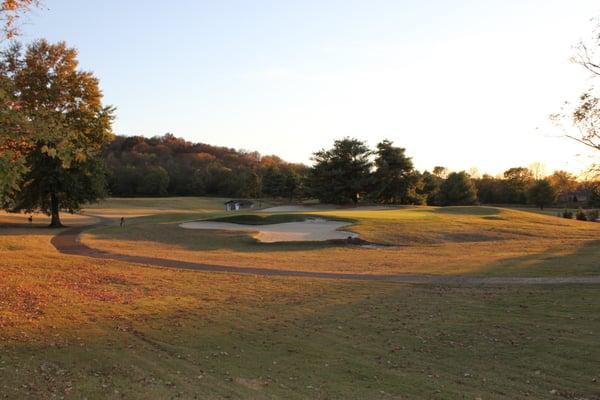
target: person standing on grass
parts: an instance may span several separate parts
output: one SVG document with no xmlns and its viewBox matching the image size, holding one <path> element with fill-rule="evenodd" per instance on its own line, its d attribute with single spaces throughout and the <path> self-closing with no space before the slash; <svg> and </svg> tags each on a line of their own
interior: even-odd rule
<svg viewBox="0 0 600 400">
<path fill-rule="evenodd" d="M 122 228 L 124 225 L 124 221 L 125 223 L 124 217 L 121 217 L 120 222 L 120 227 Z"/>
</svg>

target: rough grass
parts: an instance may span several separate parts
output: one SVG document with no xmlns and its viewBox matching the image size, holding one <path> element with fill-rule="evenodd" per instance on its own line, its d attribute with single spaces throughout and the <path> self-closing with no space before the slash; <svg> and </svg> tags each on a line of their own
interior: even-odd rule
<svg viewBox="0 0 600 400">
<path fill-rule="evenodd" d="M 21 249 L 7 249 L 6 242 L 20 242 L 18 233 L 1 235 L 0 259 L 0 392 L 7 398 L 45 399 L 54 397 L 99 399 L 110 398 L 144 399 L 191 398 L 223 399 L 227 398 L 280 399 L 329 398 L 333 399 L 462 398 L 546 398 L 552 393 L 565 398 L 594 398 L 599 389 L 600 345 L 596 335 L 600 327 L 600 307 L 595 286 L 512 287 L 444 287 L 266 278 L 159 269 L 57 254 L 51 249 L 46 229 L 32 229 Z"/>
<path fill-rule="evenodd" d="M 525 211 L 485 207 L 452 207 L 444 208 L 422 207 L 405 208 L 400 209 L 370 210 L 337 210 L 310 213 L 328 219 L 353 220 L 355 224 L 343 229 L 355 231 L 368 242 L 386 244 L 390 247 L 373 249 L 351 246 L 309 243 L 291 244 L 262 244 L 253 239 L 248 233 L 221 231 L 188 230 L 179 228 L 178 224 L 184 220 L 217 218 L 231 222 L 259 223 L 280 222 L 306 218 L 302 213 L 227 214 L 220 211 L 182 214 L 166 214 L 130 220 L 124 229 L 113 227 L 102 228 L 84 235 L 83 240 L 91 246 L 109 251 L 223 265 L 336 272 L 375 273 L 469 274 L 506 276 L 595 275 L 600 273 L 597 260 L 600 255 L 600 243 L 597 239 L 600 232 L 600 224 L 570 220 Z"/>
<path fill-rule="evenodd" d="M 230 399 L 327 399 L 598 398 L 600 375 L 600 306 L 595 285 L 518 287 L 408 285 L 258 277 L 153 268 L 119 262 L 58 254 L 49 243 L 53 230 L 26 225 L 25 218 L 0 215 L 0 225 L 8 219 L 23 227 L 0 227 L 0 398 L 166 399 L 175 398 Z M 430 224 L 433 234 L 423 242 L 415 240 L 398 250 L 413 249 L 407 253 L 392 253 L 395 257 L 432 262 L 421 267 L 431 270 L 435 264 L 429 248 L 441 250 L 446 258 L 473 263 L 475 258 L 507 250 L 499 245 L 514 242 L 513 252 L 524 254 L 503 265 L 491 263 L 487 268 L 513 272 L 521 269 L 538 273 L 545 267 L 548 274 L 591 271 L 591 262 L 598 259 L 598 244 L 582 238 L 594 234 L 595 225 L 523 216 L 523 222 L 504 234 L 521 238 L 490 241 L 467 241 L 437 235 L 438 224 L 448 224 L 450 234 L 474 228 L 474 223 L 486 228 L 508 229 L 502 221 L 515 216 L 508 210 L 464 214 L 456 210 L 416 209 L 395 215 L 377 211 L 359 217 L 355 229 L 366 229 L 372 224 L 387 224 L 389 231 L 404 230 L 417 236 L 424 234 L 419 224 Z M 200 257 L 214 251 L 178 235 L 175 221 L 214 216 L 215 211 L 190 212 L 182 208 L 181 212 L 128 220 L 126 229 L 107 228 L 102 239 L 117 248 L 122 240 L 133 241 L 148 254 L 169 246 Z M 244 254 L 270 255 L 277 263 L 328 256 L 349 262 L 361 255 L 363 263 L 379 253 L 345 247 L 258 246 L 246 237 L 212 233 L 214 248 L 227 245 L 232 261 Z M 574 239 L 549 238 L 548 249 L 531 247 L 540 240 L 537 224 L 559 236 L 569 231 Z M 289 259 L 275 259 L 290 253 Z M 582 267 L 574 268 L 567 260 Z"/>
</svg>

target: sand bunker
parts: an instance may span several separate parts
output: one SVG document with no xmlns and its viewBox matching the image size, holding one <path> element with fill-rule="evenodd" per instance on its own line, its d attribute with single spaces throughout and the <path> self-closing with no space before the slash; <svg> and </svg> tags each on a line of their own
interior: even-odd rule
<svg viewBox="0 0 600 400">
<path fill-rule="evenodd" d="M 324 241 L 328 240 L 354 238 L 358 237 L 357 233 L 337 230 L 350 224 L 348 222 L 330 221 L 324 219 L 316 218 L 307 220 L 300 222 L 293 222 L 276 224 L 260 225 L 247 225 L 223 222 L 203 221 L 186 222 L 179 225 L 180 227 L 190 229 L 223 230 L 252 232 L 254 237 L 261 242 L 267 243 L 282 242 L 311 241 Z"/>
</svg>

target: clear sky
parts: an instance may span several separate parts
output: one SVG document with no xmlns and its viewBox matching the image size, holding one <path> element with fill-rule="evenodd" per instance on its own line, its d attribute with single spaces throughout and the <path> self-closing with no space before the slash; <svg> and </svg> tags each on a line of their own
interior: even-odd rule
<svg viewBox="0 0 600 400">
<path fill-rule="evenodd" d="M 564 101 L 573 99 L 592 84 L 586 72 L 569 62 L 574 43 L 591 32 L 590 18 L 600 15 L 599 0 L 361 0 L 244 1 L 126 0 L 45 0 L 45 9 L 37 10 L 25 20 L 23 42 L 44 36 L 52 41 L 62 40 L 79 49 L 82 66 L 98 75 L 107 103 L 117 106 L 115 129 L 117 134 L 153 136 L 167 132 L 195 141 L 280 155 L 288 161 L 308 162 L 312 152 L 332 144 L 333 139 L 351 135 L 374 145 L 385 137 L 406 148 L 420 170 L 441 164 L 455 170 L 476 167 L 482 172 L 498 173 L 510 167 L 541 161 L 550 169 L 580 170 L 590 162 L 582 147 L 562 137 L 550 124 L 547 115 L 559 111 Z"/>
</svg>

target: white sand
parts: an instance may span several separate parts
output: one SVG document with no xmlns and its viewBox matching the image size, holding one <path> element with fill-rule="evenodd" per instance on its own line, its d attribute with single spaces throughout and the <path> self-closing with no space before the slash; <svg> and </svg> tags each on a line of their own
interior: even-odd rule
<svg viewBox="0 0 600 400">
<path fill-rule="evenodd" d="M 190 229 L 223 230 L 252 232 L 254 237 L 261 242 L 267 243 L 280 242 L 309 241 L 323 241 L 335 239 L 345 239 L 349 237 L 357 237 L 357 233 L 337 230 L 350 224 L 348 222 L 332 221 L 328 221 L 324 219 L 309 219 L 302 222 L 294 222 L 264 225 L 247 225 L 223 222 L 203 221 L 186 222 L 179 225 L 180 227 Z"/>
</svg>

